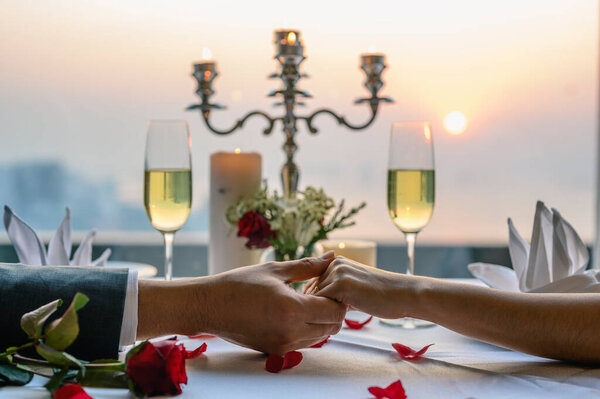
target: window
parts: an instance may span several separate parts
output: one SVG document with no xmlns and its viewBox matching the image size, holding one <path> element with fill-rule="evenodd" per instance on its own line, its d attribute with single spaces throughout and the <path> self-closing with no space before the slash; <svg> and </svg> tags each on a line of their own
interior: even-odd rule
<svg viewBox="0 0 600 399">
<path fill-rule="evenodd" d="M 272 187 L 279 187 L 279 169 L 283 161 L 282 136 L 278 126 L 269 137 L 262 136 L 263 121 L 253 120 L 235 134 L 222 138 L 209 133 L 197 113 L 183 111 L 186 106 L 197 101 L 191 69 L 204 47 L 210 47 L 219 67 L 214 100 L 229 107 L 210 116 L 216 126 L 225 127 L 253 108 L 280 113 L 264 95 L 279 84 L 264 77 L 274 70 L 272 31 L 284 24 L 301 29 L 308 57 L 302 68 L 312 76 L 299 84 L 314 95 L 300 114 L 324 105 L 336 109 L 354 123 L 366 120 L 366 106 L 352 105 L 354 99 L 365 95 L 357 57 L 372 45 L 387 55 L 386 85 L 382 93 L 394 97 L 397 103 L 383 107 L 377 121 L 366 131 L 355 133 L 342 128 L 326 115 L 314 120 L 321 132 L 313 137 L 301 126 L 297 159 L 301 169 L 301 185 L 324 186 L 331 195 L 355 204 L 365 199 L 369 204 L 356 227 L 339 235 L 374 238 L 397 243 L 402 239 L 389 220 L 385 206 L 387 144 L 391 122 L 398 120 L 429 119 L 433 126 L 437 174 L 436 207 L 432 221 L 419 237 L 421 242 L 449 244 L 507 243 L 506 217 L 513 217 L 518 228 L 528 235 L 537 198 L 560 210 L 588 242 L 592 242 L 597 108 L 597 2 L 504 1 L 500 2 L 462 1 L 357 3 L 309 1 L 283 9 L 278 2 L 169 2 L 128 1 L 72 2 L 12 2 L 4 4 L 0 19 L 0 155 L 0 199 L 38 229 L 55 230 L 67 205 L 72 208 L 74 229 L 87 230 L 94 227 L 104 231 L 152 231 L 142 205 L 142 171 L 146 121 L 150 119 L 189 119 L 193 139 L 194 210 L 184 230 L 192 233 L 208 230 L 208 157 L 211 152 L 237 148 L 262 152 L 264 174 Z M 469 125 L 461 135 L 451 135 L 442 124 L 444 116 L 455 110 L 465 113 Z"/>
</svg>

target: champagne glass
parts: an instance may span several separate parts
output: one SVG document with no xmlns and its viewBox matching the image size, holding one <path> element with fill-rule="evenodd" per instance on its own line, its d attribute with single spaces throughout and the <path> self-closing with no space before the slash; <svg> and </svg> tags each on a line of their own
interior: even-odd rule
<svg viewBox="0 0 600 399">
<path fill-rule="evenodd" d="M 192 196 L 191 161 L 191 140 L 187 121 L 171 121 L 155 120 L 149 122 L 147 134 L 146 147 L 144 181 L 144 203 L 146 212 L 154 228 L 158 230 L 163 235 L 165 246 L 165 280 L 172 280 L 172 260 L 174 235 L 186 222 L 190 213 Z"/>
<path fill-rule="evenodd" d="M 435 194 L 435 177 L 432 135 L 430 124 L 426 122 L 397 122 L 392 124 L 389 150 L 387 200 L 389 215 L 398 229 L 404 233 L 407 246 L 408 264 L 406 274 L 414 275 L 414 251 L 417 234 L 427 225 L 433 213 Z M 426 321 L 409 318 L 395 320 L 383 320 L 389 324 L 400 325 L 405 328 L 413 328 L 434 325 Z"/>
</svg>

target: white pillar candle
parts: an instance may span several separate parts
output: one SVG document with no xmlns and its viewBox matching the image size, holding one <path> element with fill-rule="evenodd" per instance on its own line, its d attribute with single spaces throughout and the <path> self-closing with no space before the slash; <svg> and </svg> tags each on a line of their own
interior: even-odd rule
<svg viewBox="0 0 600 399">
<path fill-rule="evenodd" d="M 208 273 L 212 275 L 243 266 L 259 263 L 261 250 L 254 249 L 250 250 L 245 247 L 246 238 L 237 237 L 237 229 L 229 225 L 225 219 L 225 212 L 228 206 L 244 195 L 251 194 L 260 187 L 262 174 L 261 157 L 259 153 L 243 153 L 236 149 L 235 153 L 218 152 L 211 155 L 210 162 L 209 233 L 209 258 Z"/>
<path fill-rule="evenodd" d="M 321 248 L 324 253 L 332 250 L 335 251 L 336 256 L 342 256 L 365 265 L 376 267 L 377 263 L 376 258 L 376 243 L 372 241 L 356 240 L 324 240 L 319 242 Z"/>
</svg>

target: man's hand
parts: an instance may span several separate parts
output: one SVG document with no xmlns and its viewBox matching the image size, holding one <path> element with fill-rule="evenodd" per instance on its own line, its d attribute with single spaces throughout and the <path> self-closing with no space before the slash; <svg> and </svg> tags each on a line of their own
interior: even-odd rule
<svg viewBox="0 0 600 399">
<path fill-rule="evenodd" d="M 301 260 L 244 267 L 213 276 L 169 282 L 140 280 L 138 338 L 176 333 L 190 335 L 202 332 L 212 333 L 234 343 L 268 353 L 279 354 L 314 344 L 339 331 L 346 312 L 346 306 L 326 298 L 297 293 L 286 284 L 319 276 L 325 271 L 333 259 L 333 253 L 328 253 L 319 258 L 309 258 Z"/>
</svg>

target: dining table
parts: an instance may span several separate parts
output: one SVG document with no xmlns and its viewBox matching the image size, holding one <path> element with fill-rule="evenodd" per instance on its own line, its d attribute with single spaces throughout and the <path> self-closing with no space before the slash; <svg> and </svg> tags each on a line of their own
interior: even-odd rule
<svg viewBox="0 0 600 399">
<path fill-rule="evenodd" d="M 375 318 L 361 329 L 352 329 L 346 326 L 321 347 L 300 349 L 304 360 L 295 367 L 272 374 L 265 369 L 266 355 L 228 342 L 217 337 L 207 336 L 200 338 L 178 337 L 189 351 L 206 342 L 207 350 L 202 356 L 187 361 L 188 383 L 183 388 L 182 398 L 373 398 L 367 389 L 372 386 L 385 387 L 400 379 L 408 398 L 462 399 L 521 398 L 600 398 L 600 367 L 562 362 L 521 353 L 477 340 L 457 333 L 438 325 L 423 328 L 407 329 L 386 324 Z M 18 398 L 29 399 L 48 398 L 49 394 L 43 387 L 46 378 L 36 376 L 26 387 L 7 387 L 0 389 L 0 398 Z M 392 346 L 394 342 L 416 349 L 433 344 L 419 359 L 405 361 Z M 129 391 L 122 389 L 85 388 L 93 398 L 130 398 Z M 369 316 L 353 310 L 347 317 L 359 321 L 367 320 Z M 475 279 L 462 281 L 475 283 Z"/>
</svg>

